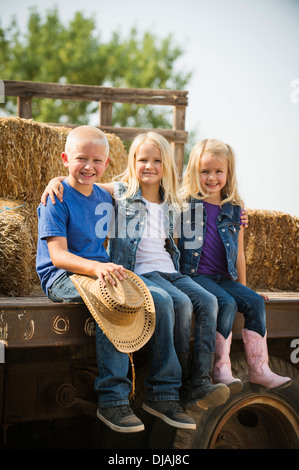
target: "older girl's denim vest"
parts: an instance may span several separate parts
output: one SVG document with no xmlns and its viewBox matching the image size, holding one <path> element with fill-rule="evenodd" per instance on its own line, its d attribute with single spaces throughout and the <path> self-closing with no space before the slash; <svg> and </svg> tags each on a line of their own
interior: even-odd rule
<svg viewBox="0 0 299 470">
<path fill-rule="evenodd" d="M 122 199 L 121 196 L 126 192 L 127 188 L 123 183 L 118 183 L 118 198 L 115 207 L 115 213 L 114 222 L 110 228 L 108 248 L 108 252 L 110 256 L 110 261 L 114 263 L 123 265 L 127 269 L 134 271 L 138 246 L 143 234 L 147 219 L 147 210 L 146 205 L 142 198 L 141 188 L 132 197 Z M 178 249 L 173 240 L 173 230 L 175 215 L 170 209 L 169 205 L 164 203 L 163 208 L 165 212 L 164 226 L 167 237 L 165 247 L 169 253 L 174 264 L 175 269 L 179 271 L 179 260 L 180 254 Z M 161 189 L 161 196 L 163 201 L 163 193 Z"/>
<path fill-rule="evenodd" d="M 183 213 L 181 219 L 181 232 L 178 241 L 178 246 L 181 254 L 180 261 L 181 272 L 188 275 L 193 276 L 197 275 L 206 229 L 207 215 L 206 211 L 201 200 L 193 198 L 189 203 L 189 208 L 185 214 Z M 222 207 L 221 213 L 217 221 L 218 232 L 225 247 L 228 269 L 229 273 L 233 279 L 237 279 L 237 273 L 236 266 L 238 251 L 238 239 L 240 228 L 240 215 L 241 207 L 226 202 Z"/>
</svg>

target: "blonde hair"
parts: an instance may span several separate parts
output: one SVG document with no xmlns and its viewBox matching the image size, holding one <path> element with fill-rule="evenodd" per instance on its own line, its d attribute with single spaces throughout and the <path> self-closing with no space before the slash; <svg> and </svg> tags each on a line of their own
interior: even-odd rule
<svg viewBox="0 0 299 470">
<path fill-rule="evenodd" d="M 82 125 L 72 129 L 69 133 L 66 139 L 65 147 L 65 151 L 68 155 L 73 151 L 77 144 L 84 141 L 93 142 L 97 142 L 105 146 L 105 152 L 108 158 L 109 152 L 109 144 L 106 136 L 103 131 L 93 126 L 86 125 Z"/>
<path fill-rule="evenodd" d="M 200 175 L 199 171 L 202 157 L 204 154 L 213 156 L 217 158 L 224 158 L 227 165 L 227 178 L 225 187 L 222 189 L 221 194 L 222 199 L 221 204 L 222 205 L 227 202 L 236 205 L 245 206 L 239 195 L 238 190 L 236 176 L 235 154 L 232 148 L 227 144 L 215 139 L 205 139 L 195 145 L 191 152 L 187 168 L 182 183 L 180 194 L 182 198 L 187 199 L 191 197 L 201 199 L 205 199 L 207 196 L 200 184 Z"/>
<path fill-rule="evenodd" d="M 122 174 L 115 178 L 117 180 L 127 184 L 128 188 L 124 195 L 121 197 L 125 198 L 133 196 L 139 189 L 140 185 L 137 177 L 135 168 L 136 158 L 136 153 L 140 146 L 146 142 L 151 144 L 158 148 L 160 152 L 162 161 L 162 173 L 161 186 L 164 192 L 164 201 L 172 205 L 182 207 L 182 202 L 178 192 L 179 185 L 177 172 L 173 154 L 169 143 L 163 136 L 153 131 L 148 132 L 139 134 L 133 139 L 128 156 L 128 167 Z"/>
</svg>

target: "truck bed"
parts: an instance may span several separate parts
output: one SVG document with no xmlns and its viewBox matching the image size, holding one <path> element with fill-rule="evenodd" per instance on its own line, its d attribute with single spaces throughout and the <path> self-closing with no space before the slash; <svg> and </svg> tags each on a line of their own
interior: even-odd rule
<svg viewBox="0 0 299 470">
<path fill-rule="evenodd" d="M 267 336 L 269 338 L 276 338 L 293 337 L 299 330 L 299 292 L 262 292 L 269 296 L 269 300 L 265 302 L 266 310 Z M 241 338 L 241 332 L 244 323 L 242 314 L 237 313 L 233 329 L 233 334 L 234 338 Z"/>
<path fill-rule="evenodd" d="M 8 348 L 47 346 L 65 346 L 69 345 L 94 343 L 95 323 L 85 305 L 80 303 L 57 303 L 53 302 L 43 295 L 34 295 L 30 297 L 0 297 L 0 339 L 6 341 Z M 268 338 L 277 338 L 292 337 L 294 333 L 299 331 L 299 292 L 267 292 L 269 300 L 265 302 L 266 308 Z M 242 314 L 237 313 L 233 329 L 233 335 L 235 339 L 241 338 L 241 333 L 244 323 Z"/>
<path fill-rule="evenodd" d="M 5 340 L 8 348 L 40 347 L 45 346 L 63 346 L 88 344 L 89 343 L 94 344 L 95 324 L 85 304 L 79 303 L 57 303 L 52 301 L 43 295 L 34 295 L 30 297 L 0 297 L 0 339 Z"/>
</svg>

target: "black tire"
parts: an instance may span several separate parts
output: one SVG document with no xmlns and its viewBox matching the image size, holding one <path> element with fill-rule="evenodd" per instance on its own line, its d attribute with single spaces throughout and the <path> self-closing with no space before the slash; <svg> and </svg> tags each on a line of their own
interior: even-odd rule
<svg viewBox="0 0 299 470">
<path fill-rule="evenodd" d="M 197 431 L 183 430 L 174 430 L 159 420 L 154 422 L 148 445 L 151 448 L 202 449 L 268 449 L 299 448 L 299 372 L 289 364 L 277 358 L 270 357 L 269 364 L 272 370 L 280 375 L 292 377 L 293 383 L 289 386 L 273 392 L 257 385 L 250 384 L 248 380 L 247 364 L 243 353 L 231 362 L 234 375 L 243 381 L 243 390 L 236 394 L 232 395 L 224 405 L 206 410 L 201 410 L 197 408 L 190 409 L 189 413 L 197 422 Z"/>
</svg>

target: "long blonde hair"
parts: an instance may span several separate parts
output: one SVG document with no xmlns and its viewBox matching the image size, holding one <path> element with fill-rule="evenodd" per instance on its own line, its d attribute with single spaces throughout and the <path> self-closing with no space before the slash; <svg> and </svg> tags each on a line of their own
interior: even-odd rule
<svg viewBox="0 0 299 470">
<path fill-rule="evenodd" d="M 137 177 L 135 168 L 136 158 L 136 153 L 138 149 L 143 143 L 147 142 L 158 148 L 160 152 L 162 161 L 162 175 L 161 184 L 164 194 L 164 201 L 174 206 L 182 207 L 182 202 L 178 192 L 179 185 L 177 172 L 173 154 L 171 147 L 167 140 L 161 135 L 153 131 L 139 134 L 133 139 L 129 152 L 128 159 L 128 166 L 124 172 L 115 179 L 124 183 L 129 187 L 122 197 L 125 198 L 133 196 L 139 189 L 140 185 Z"/>
<path fill-rule="evenodd" d="M 182 183 L 180 194 L 182 198 L 187 199 L 191 197 L 202 199 L 206 198 L 207 196 L 200 184 L 200 175 L 199 171 L 202 157 L 205 154 L 211 155 L 217 158 L 224 158 L 226 162 L 228 170 L 226 184 L 221 193 L 222 198 L 221 205 L 227 202 L 236 205 L 245 206 L 239 195 L 238 190 L 236 176 L 235 154 L 232 148 L 227 144 L 215 139 L 206 139 L 197 143 L 193 148 L 191 152 L 188 164 Z"/>
</svg>

